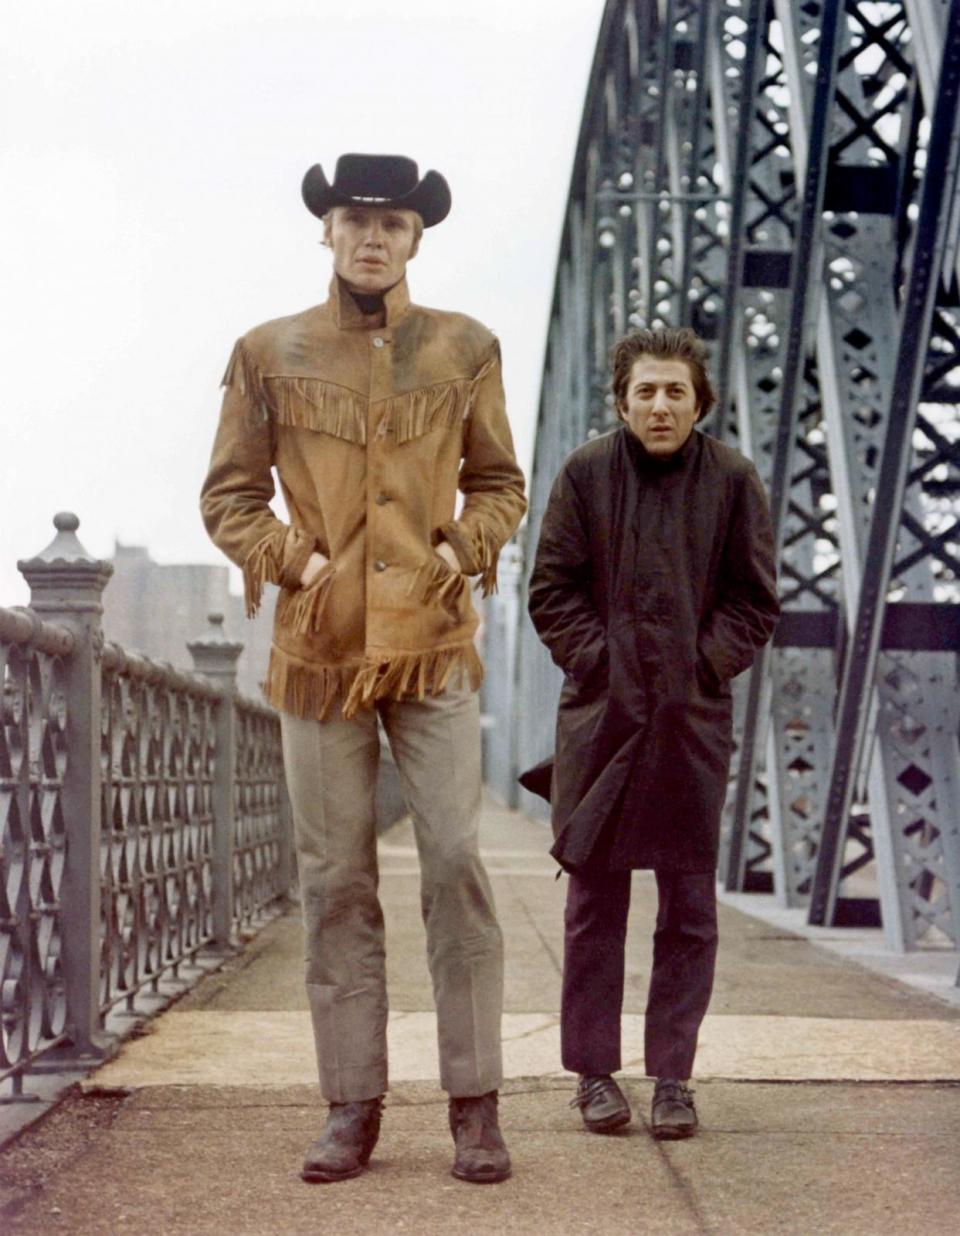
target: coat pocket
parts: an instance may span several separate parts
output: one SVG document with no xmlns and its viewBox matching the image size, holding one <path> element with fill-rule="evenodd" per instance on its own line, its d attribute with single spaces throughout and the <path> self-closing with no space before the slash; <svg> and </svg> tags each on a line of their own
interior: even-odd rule
<svg viewBox="0 0 960 1236">
<path fill-rule="evenodd" d="M 731 690 L 729 682 L 718 678 L 709 662 L 703 655 L 698 655 L 695 667 L 695 680 L 700 695 L 708 699 L 716 699 L 725 700 L 730 698 Z"/>
</svg>

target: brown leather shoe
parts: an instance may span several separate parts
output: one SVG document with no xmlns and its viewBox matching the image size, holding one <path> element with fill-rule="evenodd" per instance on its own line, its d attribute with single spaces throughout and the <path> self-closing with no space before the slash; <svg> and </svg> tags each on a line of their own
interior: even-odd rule
<svg viewBox="0 0 960 1236">
<path fill-rule="evenodd" d="M 301 1172 L 302 1179 L 309 1182 L 334 1182 L 358 1176 L 366 1167 L 379 1135 L 383 1101 L 382 1096 L 374 1099 L 356 1102 L 330 1104 L 327 1122 L 322 1136 L 310 1145 Z"/>
<path fill-rule="evenodd" d="M 628 1101 L 616 1081 L 609 1075 L 584 1075 L 579 1078 L 577 1093 L 570 1106 L 580 1108 L 584 1124 L 590 1132 L 602 1134 L 612 1132 L 630 1123 L 631 1113 Z"/>
<path fill-rule="evenodd" d="M 693 1092 L 683 1082 L 673 1079 L 659 1078 L 656 1082 L 651 1111 L 651 1130 L 655 1138 L 672 1140 L 691 1137 L 696 1131 L 699 1124 L 693 1099 Z"/>
<path fill-rule="evenodd" d="M 499 1129 L 497 1108 L 498 1100 L 497 1090 L 478 1097 L 449 1098 L 449 1121 L 455 1144 L 455 1158 L 451 1171 L 456 1178 L 474 1183 L 495 1183 L 506 1179 L 511 1173 L 510 1158 Z"/>
</svg>

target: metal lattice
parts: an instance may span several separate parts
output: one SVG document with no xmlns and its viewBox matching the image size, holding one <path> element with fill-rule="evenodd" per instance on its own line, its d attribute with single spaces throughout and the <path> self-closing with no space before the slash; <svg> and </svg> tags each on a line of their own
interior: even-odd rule
<svg viewBox="0 0 960 1236">
<path fill-rule="evenodd" d="M 572 447 L 615 423 L 608 390 L 608 348 L 630 326 L 689 323 L 708 341 L 722 397 L 708 429 L 751 455 L 769 487 L 777 532 L 783 618 L 774 646 L 736 686 L 737 745 L 724 831 L 723 873 L 730 888 L 774 887 L 783 904 L 808 905 L 813 922 L 835 922 L 877 903 L 892 947 L 960 940 L 960 756 L 958 744 L 960 437 L 960 299 L 958 295 L 957 90 L 960 73 L 960 0 L 612 0 L 605 8 L 574 167 L 551 312 L 526 545 L 534 546 L 551 481 Z M 556 702 L 558 678 L 528 624 L 521 622 L 516 644 L 513 757 L 521 767 L 549 752 L 551 736 L 542 721 Z"/>
<path fill-rule="evenodd" d="M 65 1028 L 67 1005 L 61 959 L 63 925 L 60 898 L 64 872 L 65 824 L 62 796 L 67 765 L 65 735 L 67 718 L 62 679 L 64 654 L 70 654 L 71 640 L 68 633 L 42 632 L 36 623 L 34 631 L 20 643 L 0 641 L 0 921 L 0 987 L 2 991 L 2 1018 L 0 1022 L 0 1077 L 13 1076 L 19 1093 L 22 1071 L 37 1054 L 59 1043 Z"/>
<path fill-rule="evenodd" d="M 233 878 L 234 882 L 234 921 L 238 928 L 247 927 L 272 903 L 286 894 L 288 874 L 284 861 L 284 838 L 290 829 L 277 715 L 272 709 L 247 701 L 237 702 L 237 711 Z"/>
<path fill-rule="evenodd" d="M 211 899 L 213 830 L 212 788 L 214 765 L 213 722 L 216 700 L 157 674 L 151 678 L 105 668 L 101 709 L 102 792 L 101 855 L 102 907 L 101 942 L 101 1006 L 104 1012 L 123 1000 L 132 1011 L 136 996 L 145 986 L 156 987 L 162 977 L 173 973 L 213 939 Z"/>
</svg>

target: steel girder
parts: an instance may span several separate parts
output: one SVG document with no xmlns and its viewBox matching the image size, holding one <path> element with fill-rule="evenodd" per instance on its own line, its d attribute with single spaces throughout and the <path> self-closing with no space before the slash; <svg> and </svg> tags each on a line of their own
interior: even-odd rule
<svg viewBox="0 0 960 1236">
<path fill-rule="evenodd" d="M 722 871 L 730 888 L 773 886 L 783 904 L 808 905 L 813 922 L 843 921 L 860 893 L 877 893 L 889 946 L 903 949 L 926 939 L 960 940 L 960 772 L 957 681 L 960 478 L 960 334 L 955 64 L 959 0 L 611 0 L 604 12 L 576 156 L 555 285 L 541 399 L 526 544 L 533 546 L 553 476 L 574 445 L 616 423 L 608 389 L 608 348 L 631 325 L 691 324 L 709 341 L 722 398 L 708 430 L 735 442 L 753 458 L 770 489 L 777 530 L 784 617 L 774 646 L 736 687 L 738 738 L 725 831 Z M 515 766 L 546 755 L 559 678 L 522 616 L 516 640 Z"/>
<path fill-rule="evenodd" d="M 947 99 L 946 137 L 936 149 L 923 122 L 909 15 L 903 5 L 848 3 L 841 5 L 777 5 L 789 82 L 807 84 L 822 61 L 828 22 L 840 42 L 832 74 L 822 74 L 793 119 L 794 153 L 808 189 L 820 176 L 824 210 L 818 223 L 820 284 L 806 307 L 816 335 L 807 353 L 816 373 L 832 491 L 821 491 L 818 506 L 836 512 L 836 522 L 822 521 L 813 576 L 790 562 L 783 509 L 779 510 L 786 600 L 790 584 L 822 588 L 828 575 L 839 576 L 840 636 L 854 628 L 837 665 L 842 684 L 836 732 L 821 723 L 819 738 L 831 759 L 821 765 L 801 754 L 799 770 L 781 760 L 775 784 L 787 803 L 779 834 L 786 861 L 780 885 L 789 901 L 811 898 L 811 921 L 834 922 L 842 882 L 875 857 L 884 925 L 890 947 L 909 947 L 928 931 L 957 940 L 960 929 L 957 828 L 956 657 L 950 641 L 924 641 L 919 611 L 894 613 L 888 603 L 956 602 L 956 541 L 956 458 L 946 503 L 932 498 L 928 481 L 941 459 L 910 431 L 932 419 L 957 426 L 956 392 L 935 409 L 918 384 L 907 399 L 896 381 L 897 354 L 956 377 L 956 349 L 949 356 L 904 295 L 937 228 L 945 232 L 954 211 L 956 170 L 941 162 L 931 178 L 924 165 L 948 154 L 957 105 Z M 825 702 L 823 679 L 811 695 L 784 663 L 794 650 L 774 666 L 775 723 L 786 715 L 802 734 L 814 706 Z M 927 288 L 935 291 L 946 270 L 942 310 L 948 317 L 954 279 L 940 249 L 935 273 L 927 262 Z M 815 793 L 800 796 L 805 818 L 798 822 L 793 771 L 815 781 Z M 789 506 L 802 522 L 814 513 L 797 500 L 795 468 Z M 827 148 L 818 150 L 817 105 L 827 118 Z M 786 398 L 781 405 L 778 432 L 794 437 Z M 884 617 L 902 630 L 901 638 L 882 640 Z M 924 188 L 930 207 L 927 223 L 917 217 Z M 893 574 L 883 560 L 901 546 Z M 837 635 L 824 630 L 819 646 L 835 644 Z M 947 72 L 938 79 L 938 97 L 950 83 Z M 743 812 L 734 822 L 734 835 L 744 830 Z M 781 644 L 792 643 L 788 626 Z"/>
</svg>

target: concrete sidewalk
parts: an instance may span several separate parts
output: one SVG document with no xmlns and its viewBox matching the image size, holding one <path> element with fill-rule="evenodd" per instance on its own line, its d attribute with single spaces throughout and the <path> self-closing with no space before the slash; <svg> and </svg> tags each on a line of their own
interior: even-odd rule
<svg viewBox="0 0 960 1236">
<path fill-rule="evenodd" d="M 125 1045 L 120 1055 L 0 1157 L 0 1229 L 28 1233 L 235 1233 L 436 1234 L 723 1233 L 876 1233 L 908 1224 L 927 1233 L 954 1232 L 960 1220 L 960 1008 L 894 982 L 783 929 L 723 905 L 718 985 L 701 1040 L 696 1081 L 702 1133 L 689 1143 L 655 1143 L 645 1130 L 652 1084 L 642 1077 L 642 1019 L 656 899 L 651 875 L 635 876 L 625 1011 L 625 1074 L 637 1108 L 633 1126 L 621 1136 L 588 1135 L 568 1106 L 573 1080 L 559 1069 L 558 1020 L 564 881 L 556 882 L 543 826 L 491 805 L 484 814 L 483 842 L 507 942 L 505 1053 L 508 1079 L 501 1094 L 502 1123 L 514 1160 L 514 1178 L 496 1187 L 469 1186 L 451 1179 L 445 1097 L 436 1085 L 436 1037 L 419 914 L 418 872 L 410 824 L 400 823 L 381 840 L 381 891 L 387 921 L 392 1085 L 382 1135 L 368 1174 L 340 1185 L 308 1186 L 297 1177 L 303 1150 L 323 1125 L 302 976 L 300 926 L 296 912 L 274 922 L 236 959 Z"/>
</svg>

